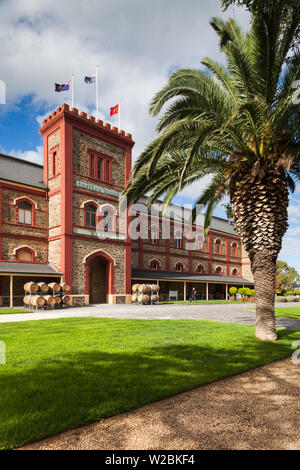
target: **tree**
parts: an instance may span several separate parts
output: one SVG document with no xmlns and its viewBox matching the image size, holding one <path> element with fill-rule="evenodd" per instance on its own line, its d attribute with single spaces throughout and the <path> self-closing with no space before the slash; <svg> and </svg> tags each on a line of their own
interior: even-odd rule
<svg viewBox="0 0 300 470">
<path fill-rule="evenodd" d="M 211 182 L 199 197 L 197 203 L 206 206 L 205 230 L 208 230 L 213 210 L 225 195 L 229 195 L 233 210 L 235 228 L 250 258 L 256 293 L 256 334 L 259 339 L 272 341 L 277 339 L 274 311 L 276 260 L 282 245 L 282 238 L 287 229 L 288 191 L 294 191 L 296 182 L 300 176 L 300 139 L 299 135 L 300 109 L 292 102 L 293 82 L 299 78 L 300 55 L 296 50 L 287 65 L 286 63 L 294 38 L 292 27 L 281 31 L 281 10 L 274 7 L 267 15 L 253 15 L 249 32 L 244 33 L 233 19 L 225 22 L 217 18 L 212 18 L 211 25 L 219 36 L 221 52 L 225 55 L 226 67 L 207 57 L 201 61 L 207 70 L 180 69 L 170 77 L 165 87 L 156 94 L 151 103 L 150 112 L 156 117 L 169 102 L 158 124 L 158 135 L 139 156 L 134 167 L 132 183 L 126 192 L 129 203 L 136 202 L 140 196 L 149 192 L 148 205 L 164 195 L 164 207 L 168 205 L 174 196 L 186 186 L 201 179 L 208 174 L 212 175 Z"/>
<path fill-rule="evenodd" d="M 291 267 L 285 262 L 278 260 L 276 264 L 277 268 L 276 270 L 277 274 L 277 287 L 283 289 L 291 289 L 293 290 L 296 283 L 300 281 L 300 276 L 296 269 L 292 267 Z"/>
<path fill-rule="evenodd" d="M 281 11 L 281 31 L 283 32 L 287 29 L 294 28 L 293 39 L 291 46 L 294 48 L 299 46 L 300 26 L 300 15 L 299 0 L 221 0 L 221 4 L 224 10 L 227 10 L 229 7 L 234 5 L 246 7 L 253 15 L 268 15 L 275 5 Z"/>
<path fill-rule="evenodd" d="M 231 223 L 233 219 L 233 214 L 232 205 L 228 203 L 226 204 L 222 204 L 223 208 L 224 207 L 226 214 L 226 216 L 229 222 Z"/>
</svg>

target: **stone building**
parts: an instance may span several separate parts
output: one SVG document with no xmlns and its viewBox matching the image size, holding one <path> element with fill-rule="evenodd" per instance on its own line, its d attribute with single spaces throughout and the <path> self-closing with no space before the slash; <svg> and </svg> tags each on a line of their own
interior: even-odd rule
<svg viewBox="0 0 300 470">
<path fill-rule="evenodd" d="M 165 220 L 159 211 L 152 217 L 144 210 L 138 210 L 135 215 L 120 210 L 120 197 L 130 178 L 133 142 L 131 135 L 83 113 L 64 104 L 43 121 L 42 128 L 44 162 L 43 166 L 0 154 L 0 300 L 2 304 L 18 305 L 22 303 L 24 281 L 32 280 L 63 280 L 70 284 L 73 304 L 96 303 L 129 303 L 131 299 L 131 284 L 138 281 L 160 282 L 162 298 L 167 299 L 172 291 L 179 298 L 187 298 L 190 289 L 195 285 L 199 298 L 226 298 L 230 286 L 253 286 L 253 280 L 248 258 L 231 224 L 222 219 L 213 218 L 208 237 L 194 249 L 187 248 L 185 239 L 180 230 L 182 223 L 179 206 L 172 206 L 174 214 L 170 220 L 170 238 L 161 237 Z M 146 236 L 133 240 L 128 228 L 141 214 L 146 223 Z"/>
</svg>

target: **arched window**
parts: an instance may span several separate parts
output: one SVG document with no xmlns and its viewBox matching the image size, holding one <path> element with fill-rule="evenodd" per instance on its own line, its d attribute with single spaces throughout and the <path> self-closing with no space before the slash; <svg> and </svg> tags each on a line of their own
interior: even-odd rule
<svg viewBox="0 0 300 470">
<path fill-rule="evenodd" d="M 95 228 L 96 226 L 96 208 L 95 206 L 91 204 L 87 204 L 84 209 L 85 213 L 85 226 L 87 227 L 91 227 Z"/>
<path fill-rule="evenodd" d="M 110 205 L 105 205 L 100 208 L 100 229 L 108 232 L 112 232 L 116 231 L 116 212 L 114 207 Z"/>
<path fill-rule="evenodd" d="M 32 204 L 26 201 L 23 201 L 18 203 L 18 222 L 21 224 L 28 225 L 32 225 Z"/>
<path fill-rule="evenodd" d="M 215 254 L 221 254 L 222 248 L 222 243 L 220 239 L 216 239 L 215 242 Z"/>
<path fill-rule="evenodd" d="M 182 263 L 176 263 L 175 268 L 176 272 L 183 272 L 183 267 Z"/>
<path fill-rule="evenodd" d="M 204 266 L 201 264 L 199 264 L 196 268 L 196 272 L 200 274 L 204 274 L 205 272 Z"/>
<path fill-rule="evenodd" d="M 222 275 L 223 271 L 222 267 L 221 266 L 217 266 L 215 270 L 215 273 L 218 275 Z"/>
<path fill-rule="evenodd" d="M 153 270 L 158 271 L 159 269 L 159 262 L 156 260 L 151 260 L 150 262 L 150 266 L 151 270 Z"/>
<path fill-rule="evenodd" d="M 233 242 L 231 245 L 231 256 L 236 257 L 238 256 L 238 246 L 236 242 Z"/>
<path fill-rule="evenodd" d="M 27 262 L 29 263 L 34 261 L 34 253 L 31 249 L 27 248 L 24 247 L 17 250 L 16 251 L 16 260 L 20 262 Z"/>
<path fill-rule="evenodd" d="M 233 271 L 231 272 L 233 276 L 237 276 L 238 274 L 238 270 L 235 268 L 231 270 Z"/>
<path fill-rule="evenodd" d="M 183 244 L 182 237 L 182 233 L 178 231 L 176 231 L 174 236 L 175 240 L 175 244 L 176 248 L 182 248 Z"/>
<path fill-rule="evenodd" d="M 157 226 L 156 225 L 152 225 L 150 228 L 150 235 L 151 243 L 154 244 L 158 245 L 159 234 L 159 230 Z"/>
<path fill-rule="evenodd" d="M 200 251 L 200 250 L 203 251 L 204 249 L 204 240 L 202 236 L 200 235 L 198 235 L 196 239 L 197 246 L 197 250 Z"/>
</svg>

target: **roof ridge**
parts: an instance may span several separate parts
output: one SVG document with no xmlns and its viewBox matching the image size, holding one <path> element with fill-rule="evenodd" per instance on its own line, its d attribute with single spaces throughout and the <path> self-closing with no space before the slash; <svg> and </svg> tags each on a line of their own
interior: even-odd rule
<svg viewBox="0 0 300 470">
<path fill-rule="evenodd" d="M 27 164 L 33 165 L 38 167 L 43 168 L 43 165 L 41 164 L 36 163 L 17 157 L 1 153 L 0 152 L 0 157 L 9 158 L 22 163 Z"/>
</svg>

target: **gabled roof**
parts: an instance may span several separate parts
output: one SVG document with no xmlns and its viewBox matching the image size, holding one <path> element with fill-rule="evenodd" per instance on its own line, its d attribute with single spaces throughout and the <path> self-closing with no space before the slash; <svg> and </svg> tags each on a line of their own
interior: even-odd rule
<svg viewBox="0 0 300 470">
<path fill-rule="evenodd" d="M 23 184 L 39 188 L 46 189 L 46 186 L 43 181 L 43 166 L 11 156 L 0 154 L 0 178 L 5 180 Z"/>
<path fill-rule="evenodd" d="M 180 205 L 172 203 L 168 208 L 166 214 L 168 214 L 171 220 L 190 223 L 191 218 L 192 214 L 192 210 L 188 207 L 184 207 Z M 213 216 L 211 220 L 210 229 L 232 235 L 237 236 L 233 226 L 228 220 Z M 136 212 L 149 213 L 147 206 L 147 197 L 143 195 L 133 207 Z M 160 201 L 156 201 L 151 209 L 151 213 L 155 216 L 161 216 L 161 212 L 163 204 L 163 202 L 159 200 Z M 205 216 L 204 212 L 197 215 L 197 219 L 194 224 L 199 227 L 204 227 L 204 222 Z"/>
</svg>

